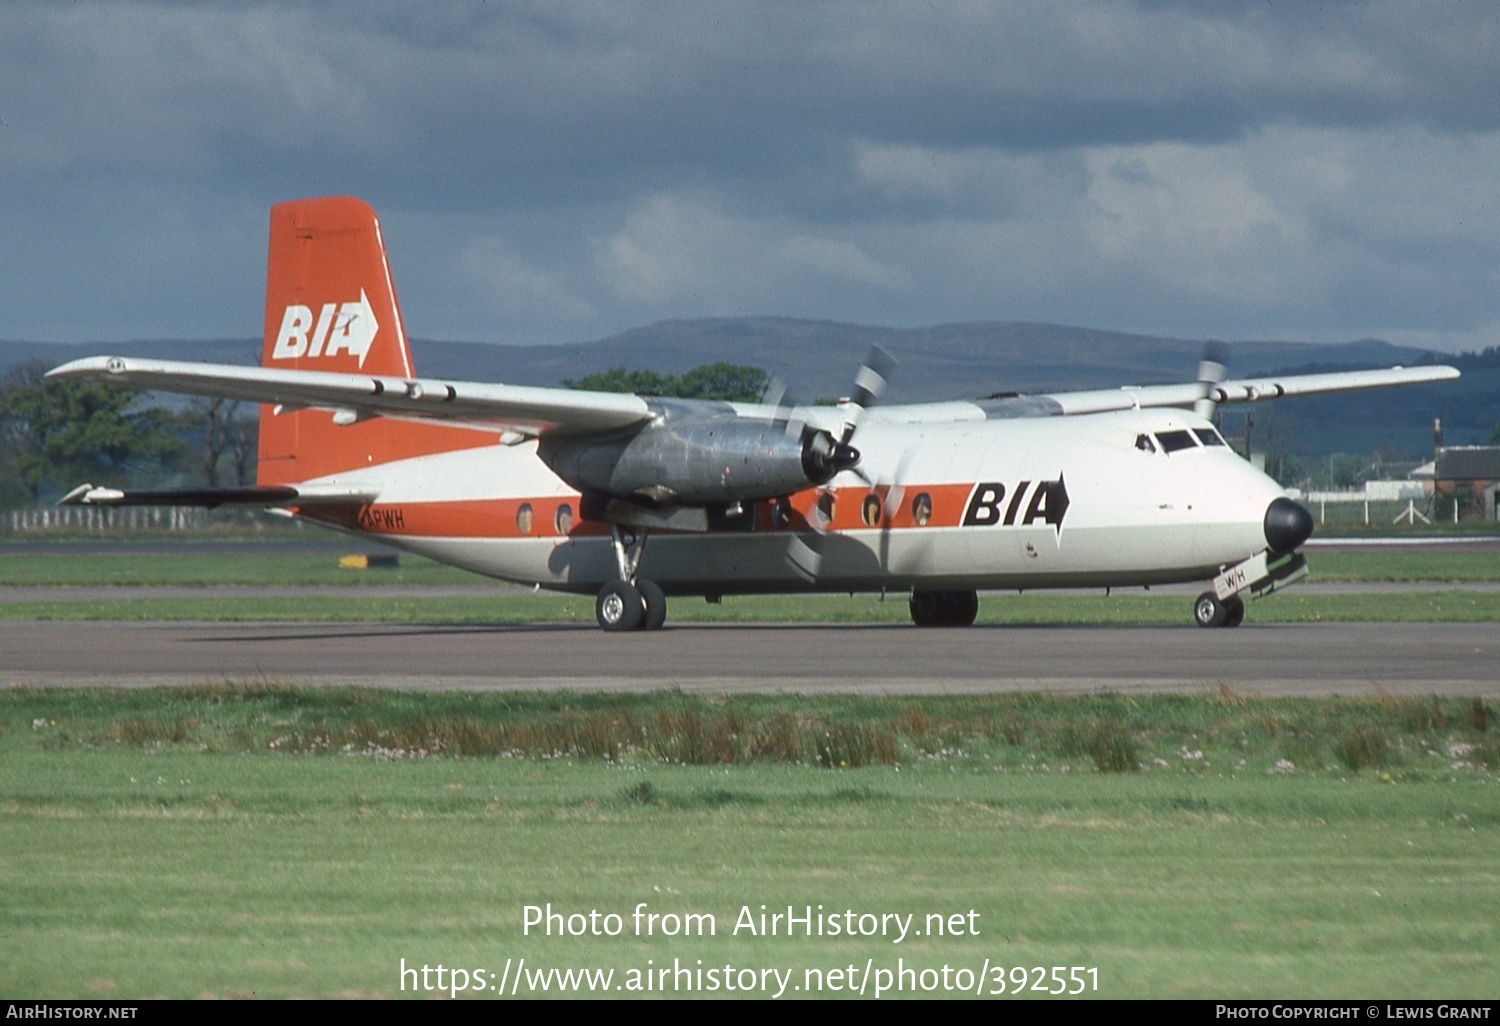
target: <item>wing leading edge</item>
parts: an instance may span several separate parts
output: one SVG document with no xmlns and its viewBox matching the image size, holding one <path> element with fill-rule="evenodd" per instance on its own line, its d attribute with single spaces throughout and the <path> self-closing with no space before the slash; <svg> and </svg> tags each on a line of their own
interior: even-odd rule
<svg viewBox="0 0 1500 1026">
<path fill-rule="evenodd" d="M 642 426 L 656 414 L 644 399 L 636 395 L 497 384 L 193 363 L 101 356 L 72 361 L 49 372 L 48 377 L 84 378 L 133 388 L 265 403 L 282 410 L 327 409 L 341 424 L 378 417 L 435 421 L 514 432 L 524 437 L 593 435 Z M 1139 408 L 1190 407 L 1204 399 L 1231 405 L 1272 399 L 1448 381 L 1461 376 L 1456 368 L 1438 365 L 1225 380 L 1208 386 L 1195 382 L 1026 395 L 995 399 L 884 406 L 876 414 L 881 420 L 911 423 L 961 422 L 1000 417 L 1071 416 Z M 772 417 L 786 412 L 756 404 L 733 404 L 743 416 Z M 832 411 L 817 409 L 805 411 L 816 421 Z"/>
<path fill-rule="evenodd" d="M 48 372 L 48 377 L 81 378 L 138 389 L 214 397 L 268 404 L 287 410 L 322 409 L 332 412 L 337 420 L 350 423 L 375 417 L 429 420 L 515 431 L 527 436 L 593 434 L 642 424 L 653 416 L 645 401 L 638 396 L 547 388 L 312 371 L 276 369 L 104 356 L 76 360 Z"/>
<path fill-rule="evenodd" d="M 1190 407 L 1205 398 L 1220 404 L 1235 404 L 1289 397 L 1439 382 L 1456 379 L 1461 375 L 1457 369 L 1448 366 L 1398 367 L 1389 368 L 1227 380 L 1206 386 L 1202 383 L 1186 383 L 1052 394 L 1050 398 L 1059 404 L 1064 416 L 1143 407 Z"/>
</svg>

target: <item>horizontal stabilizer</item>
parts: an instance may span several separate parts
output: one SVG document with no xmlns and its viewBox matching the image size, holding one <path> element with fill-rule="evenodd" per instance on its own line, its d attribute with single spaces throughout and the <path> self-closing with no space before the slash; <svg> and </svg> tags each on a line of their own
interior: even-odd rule
<svg viewBox="0 0 1500 1026">
<path fill-rule="evenodd" d="M 58 505 L 204 507 L 210 509 L 222 506 L 281 507 L 367 503 L 375 498 L 377 490 L 366 488 L 304 486 L 253 486 L 249 487 L 155 490 L 123 490 L 84 484 L 74 489 L 58 501 Z"/>
</svg>

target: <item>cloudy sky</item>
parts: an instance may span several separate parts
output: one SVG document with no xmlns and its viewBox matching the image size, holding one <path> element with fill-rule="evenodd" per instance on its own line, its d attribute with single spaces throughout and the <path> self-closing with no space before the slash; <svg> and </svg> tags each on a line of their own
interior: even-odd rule
<svg viewBox="0 0 1500 1026">
<path fill-rule="evenodd" d="M 0 338 L 65 341 L 247 336 L 261 332 L 267 207 L 280 199 L 340 193 L 362 196 L 379 210 L 411 335 L 498 343 L 584 341 L 663 318 L 776 314 L 907 327 L 968 320 L 1033 320 L 1190 337 L 1334 340 L 1372 336 L 1452 350 L 1500 344 L 1500 4 L 1469 2 L 1246 0 L 1175 2 L 724 2 L 162 3 L 8 0 L 0 17 Z"/>
</svg>

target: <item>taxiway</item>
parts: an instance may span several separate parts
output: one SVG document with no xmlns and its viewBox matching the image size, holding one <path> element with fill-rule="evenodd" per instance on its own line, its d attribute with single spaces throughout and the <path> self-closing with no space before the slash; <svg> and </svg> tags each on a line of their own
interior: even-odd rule
<svg viewBox="0 0 1500 1026">
<path fill-rule="evenodd" d="M 0 686 L 135 686 L 273 682 L 302 686 L 354 685 L 419 689 L 524 690 L 551 689 L 641 691 L 665 688 L 696 692 L 976 693 L 1015 690 L 1196 692 L 1224 687 L 1253 694 L 1436 694 L 1500 696 L 1500 635 L 1493 624 L 1247 624 L 1239 629 L 1211 631 L 1187 626 L 978 626 L 964 630 L 925 630 L 906 625 L 811 626 L 677 625 L 653 634 L 609 635 L 590 624 L 525 626 L 263 623 L 0 622 Z"/>
</svg>

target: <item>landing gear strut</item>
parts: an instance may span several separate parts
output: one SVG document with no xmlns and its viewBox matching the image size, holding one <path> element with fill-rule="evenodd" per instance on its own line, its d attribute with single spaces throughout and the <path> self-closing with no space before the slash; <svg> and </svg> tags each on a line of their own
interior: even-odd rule
<svg viewBox="0 0 1500 1026">
<path fill-rule="evenodd" d="M 909 607 L 912 620 L 918 627 L 969 626 L 974 622 L 978 611 L 978 597 L 975 591 L 919 591 L 912 591 Z"/>
<path fill-rule="evenodd" d="M 1194 601 L 1193 619 L 1200 627 L 1237 627 L 1242 622 L 1245 612 L 1244 595 L 1259 598 L 1296 582 L 1307 576 L 1308 571 L 1305 557 L 1300 553 L 1276 554 L 1266 551 L 1222 571 L 1214 580 L 1214 590 L 1205 592 Z"/>
<path fill-rule="evenodd" d="M 612 544 L 620 579 L 606 583 L 600 590 L 596 600 L 596 619 L 600 627 L 611 632 L 660 629 L 666 618 L 666 601 L 663 591 L 655 582 L 638 577 L 638 573 L 649 531 L 643 528 L 639 535 L 611 524 Z"/>
</svg>

